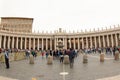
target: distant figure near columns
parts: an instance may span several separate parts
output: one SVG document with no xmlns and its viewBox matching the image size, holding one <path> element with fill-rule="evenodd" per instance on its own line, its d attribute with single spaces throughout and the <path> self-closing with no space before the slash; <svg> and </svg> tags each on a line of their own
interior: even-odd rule
<svg viewBox="0 0 120 80">
<path fill-rule="evenodd" d="M 30 64 L 34 64 L 34 58 L 32 54 L 30 54 L 29 62 Z"/>
<path fill-rule="evenodd" d="M 104 62 L 104 54 L 102 52 L 100 55 L 100 62 Z"/>
<path fill-rule="evenodd" d="M 119 51 L 116 51 L 115 54 L 115 58 L 113 59 L 118 60 L 119 60 Z"/>
<path fill-rule="evenodd" d="M 49 55 L 47 59 L 47 64 L 52 64 L 53 62 L 53 57 Z"/>
<path fill-rule="evenodd" d="M 5 55 L 4 53 L 5 57 L 5 59 L 6 69 L 9 69 L 10 68 L 9 63 L 9 53 L 7 48 L 5 51 Z"/>
<path fill-rule="evenodd" d="M 63 63 L 65 64 L 69 64 L 69 57 L 70 56 L 66 55 L 65 54 Z"/>
<path fill-rule="evenodd" d="M 87 54 L 86 54 L 84 55 L 83 56 L 83 63 L 88 63 Z"/>
</svg>

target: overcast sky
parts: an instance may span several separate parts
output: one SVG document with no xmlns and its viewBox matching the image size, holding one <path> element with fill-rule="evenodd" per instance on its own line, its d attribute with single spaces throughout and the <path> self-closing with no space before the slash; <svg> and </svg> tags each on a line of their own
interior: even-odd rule
<svg viewBox="0 0 120 80">
<path fill-rule="evenodd" d="M 59 28 L 63 28 L 64 30 L 71 31 L 75 30 L 75 31 L 79 30 L 80 32 L 82 28 L 83 30 L 87 29 L 91 29 L 96 28 L 107 27 L 115 25 L 120 24 L 120 0 L 0 0 L 0 16 L 9 17 L 27 17 L 34 18 L 33 29 L 34 30 L 42 32 L 43 30 L 46 31 L 53 31 L 58 29 Z"/>
</svg>

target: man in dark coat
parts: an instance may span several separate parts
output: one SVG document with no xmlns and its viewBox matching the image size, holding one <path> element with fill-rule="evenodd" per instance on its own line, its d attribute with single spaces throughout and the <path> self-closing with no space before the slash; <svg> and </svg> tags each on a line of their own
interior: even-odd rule
<svg viewBox="0 0 120 80">
<path fill-rule="evenodd" d="M 6 69 L 9 69 L 10 68 L 9 63 L 9 53 L 7 48 L 5 51 L 5 59 Z"/>
<path fill-rule="evenodd" d="M 74 51 L 70 48 L 69 59 L 70 63 L 70 67 L 73 67 L 74 59 L 75 55 Z"/>
</svg>

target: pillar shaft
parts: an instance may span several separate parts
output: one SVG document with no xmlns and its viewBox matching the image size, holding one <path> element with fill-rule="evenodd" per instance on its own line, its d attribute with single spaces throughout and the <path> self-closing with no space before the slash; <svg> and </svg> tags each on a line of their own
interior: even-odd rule
<svg viewBox="0 0 120 80">
<path fill-rule="evenodd" d="M 8 40 L 6 41 L 8 41 L 7 46 L 9 50 L 10 48 L 10 36 L 8 36 Z"/>
<path fill-rule="evenodd" d="M 112 48 L 114 46 L 113 41 L 113 35 L 111 33 L 111 38 Z"/>
<path fill-rule="evenodd" d="M 12 38 L 12 48 L 14 48 L 14 35 Z"/>
<path fill-rule="evenodd" d="M 52 38 L 50 38 L 50 50 L 52 50 Z"/>
<path fill-rule="evenodd" d="M 71 38 L 69 38 L 69 48 L 71 48 Z"/>
<path fill-rule="evenodd" d="M 116 46 L 118 46 L 118 41 L 117 34 L 115 34 Z"/>
<path fill-rule="evenodd" d="M 39 37 L 37 40 L 38 41 L 37 44 L 38 44 L 37 47 L 38 51 L 39 49 Z"/>
<path fill-rule="evenodd" d="M 97 47 L 96 40 L 96 36 L 94 37 L 95 49 Z"/>
<path fill-rule="evenodd" d="M 4 36 L 4 50 L 6 47 L 6 36 Z"/>
<path fill-rule="evenodd" d="M 107 45 L 109 48 L 109 35 L 107 35 Z"/>
<path fill-rule="evenodd" d="M 93 47 L 92 44 L 92 37 L 90 37 L 90 47 L 92 48 Z"/>
<path fill-rule="evenodd" d="M 22 44 L 23 46 L 22 41 L 22 36 L 21 38 L 20 42 L 21 40 L 20 45 L 21 43 L 20 47 L 22 50 Z"/>
<path fill-rule="evenodd" d="M 75 38 L 73 38 L 74 44 L 74 49 L 76 49 Z"/>
<path fill-rule="evenodd" d="M 1 49 L 2 38 L 1 34 L 0 37 L 0 47 Z"/>
<path fill-rule="evenodd" d="M 56 51 L 56 41 L 57 39 L 55 37 L 54 41 L 54 45 L 55 43 L 54 48 Z"/>
<path fill-rule="evenodd" d="M 35 51 L 35 38 L 33 38 L 33 48 Z"/>
<path fill-rule="evenodd" d="M 105 47 L 105 39 L 103 34 L 102 38 L 103 36 L 103 47 Z"/>
<path fill-rule="evenodd" d="M 42 40 L 42 51 L 44 49 L 43 42 L 43 37 Z"/>
<path fill-rule="evenodd" d="M 65 38 L 65 49 L 67 49 L 67 38 Z"/>
<path fill-rule="evenodd" d="M 84 49 L 84 41 L 82 36 L 82 49 Z"/>
<path fill-rule="evenodd" d="M 88 48 L 88 38 L 86 36 L 86 48 Z"/>
<path fill-rule="evenodd" d="M 18 37 L 16 37 L 16 47 L 18 50 Z"/>
<path fill-rule="evenodd" d="M 99 47 L 101 47 L 101 40 L 99 35 Z"/>
<path fill-rule="evenodd" d="M 29 38 L 29 50 L 31 50 L 31 38 Z"/>
<path fill-rule="evenodd" d="M 63 50 L 65 47 L 65 38 L 63 38 Z"/>
<path fill-rule="evenodd" d="M 48 39 L 46 37 L 46 50 L 48 50 Z"/>
<path fill-rule="evenodd" d="M 80 49 L 80 40 L 78 36 L 78 49 Z"/>
<path fill-rule="evenodd" d="M 25 49 L 27 49 L 26 46 L 26 36 L 25 39 Z"/>
</svg>

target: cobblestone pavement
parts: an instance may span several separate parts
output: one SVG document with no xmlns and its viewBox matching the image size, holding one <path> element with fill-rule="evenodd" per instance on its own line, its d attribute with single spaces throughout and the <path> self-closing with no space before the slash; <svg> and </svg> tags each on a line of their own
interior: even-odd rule
<svg viewBox="0 0 120 80">
<path fill-rule="evenodd" d="M 52 65 L 47 65 L 47 63 L 46 58 L 38 57 L 35 60 L 35 64 L 29 64 L 29 60 L 28 59 L 19 61 L 16 61 L 10 62 L 10 69 L 6 69 L 4 63 L 0 63 L 0 80 L 32 80 L 120 80 L 120 60 L 116 61 L 112 58 L 114 57 L 110 55 L 106 55 L 105 62 L 100 62 L 99 59 L 99 54 L 90 54 L 92 55 L 88 55 L 88 62 L 87 64 L 83 64 L 82 59 L 83 59 L 83 55 L 80 55 L 76 58 L 75 59 L 73 68 L 69 68 L 71 67 L 69 65 L 65 65 L 59 62 L 59 60 L 55 59 Z M 66 72 L 69 74 L 64 75 L 60 75 L 61 72 Z"/>
</svg>

